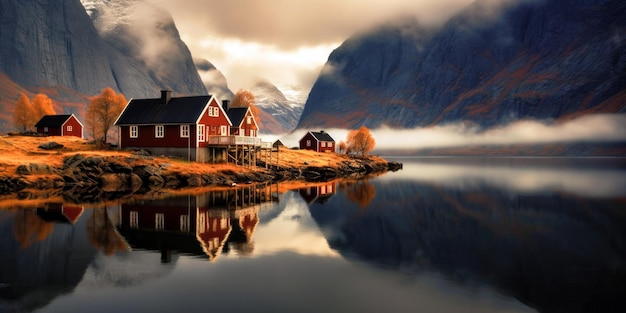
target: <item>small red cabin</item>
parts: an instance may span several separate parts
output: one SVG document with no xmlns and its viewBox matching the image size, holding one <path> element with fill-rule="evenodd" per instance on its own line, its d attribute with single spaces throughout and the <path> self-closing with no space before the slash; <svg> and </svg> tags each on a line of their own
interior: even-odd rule
<svg viewBox="0 0 626 313">
<path fill-rule="evenodd" d="M 73 136 L 83 138 L 83 124 L 72 114 L 67 115 L 47 115 L 41 118 L 36 124 L 37 133 L 50 136 Z"/>
<path fill-rule="evenodd" d="M 333 138 L 323 130 L 319 132 L 313 132 L 309 131 L 299 142 L 300 149 L 313 150 L 319 152 L 335 152 L 335 142 Z"/>
</svg>

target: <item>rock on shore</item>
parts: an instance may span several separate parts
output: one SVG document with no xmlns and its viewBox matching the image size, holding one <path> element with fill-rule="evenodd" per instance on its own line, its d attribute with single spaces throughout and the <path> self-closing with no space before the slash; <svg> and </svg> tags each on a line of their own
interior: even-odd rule
<svg viewBox="0 0 626 313">
<path fill-rule="evenodd" d="M 160 190 L 179 189 L 191 187 L 232 186 L 240 184 L 293 180 L 316 181 L 325 181 L 344 177 L 359 178 L 375 173 L 400 170 L 403 164 L 395 162 L 388 162 L 381 159 L 363 158 L 352 158 L 343 161 L 337 166 L 275 166 L 258 162 L 259 169 L 236 172 L 230 169 L 208 174 L 188 173 L 172 171 L 167 163 L 150 162 L 150 157 L 134 155 L 124 157 L 104 156 L 86 156 L 82 154 L 76 154 L 65 159 L 61 167 L 57 168 L 44 164 L 36 163 L 20 165 L 17 169 L 17 175 L 12 177 L 0 177 L 0 194 L 9 194 L 31 189 L 38 190 L 58 190 L 65 199 L 77 202 L 92 202 L 118 198 L 130 194 L 143 194 Z"/>
</svg>

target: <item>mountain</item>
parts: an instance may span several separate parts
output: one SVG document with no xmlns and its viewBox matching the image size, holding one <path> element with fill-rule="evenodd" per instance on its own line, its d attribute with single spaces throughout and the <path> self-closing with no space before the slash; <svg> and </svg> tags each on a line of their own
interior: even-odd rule
<svg viewBox="0 0 626 313">
<path fill-rule="evenodd" d="M 295 128 L 303 109 L 302 103 L 295 103 L 293 99 L 289 99 L 273 84 L 267 80 L 263 79 L 257 79 L 250 90 L 255 97 L 257 107 L 263 111 L 261 121 L 263 127 L 262 131 L 265 133 L 276 134 L 283 134 L 289 132 Z"/>
<path fill-rule="evenodd" d="M 590 113 L 624 113 L 626 97 L 626 2 L 615 0 L 586 1 L 526 0 L 506 2 L 499 7 L 492 7 L 494 1 L 480 0 L 470 5 L 439 28 L 424 27 L 414 20 L 401 20 L 349 38 L 331 54 L 308 97 L 297 128 L 326 127 L 353 128 L 362 125 L 373 128 L 385 125 L 393 127 L 411 127 L 463 122 L 490 127 L 521 119 L 567 119 Z"/>
<path fill-rule="evenodd" d="M 130 97 L 152 97 L 160 89 L 169 89 L 180 95 L 191 95 L 206 94 L 206 89 L 201 80 L 188 47 L 181 39 L 172 17 L 168 12 L 142 0 L 80 0 L 89 15 L 100 37 L 111 47 L 122 56 L 122 60 L 112 62 L 113 70 L 119 89 Z M 138 71 L 128 70 L 129 65 L 134 66 Z M 113 54 L 114 58 L 119 55 Z"/>
<path fill-rule="evenodd" d="M 211 62 L 205 59 L 195 59 L 194 62 L 196 67 L 209 94 L 214 95 L 218 99 L 232 99 L 234 95 L 233 92 L 229 89 L 226 78 L 221 71 L 214 66 Z"/>
<path fill-rule="evenodd" d="M 11 130 L 11 111 L 21 91 L 31 97 L 37 93 L 45 93 L 55 101 L 59 112 L 81 114 L 88 103 L 88 97 L 99 93 L 106 87 L 111 87 L 128 98 L 154 96 L 163 88 L 169 88 L 176 94 L 185 95 L 206 93 L 187 47 L 181 40 L 170 15 L 139 0 L 107 1 L 102 0 L 84 1 L 91 18 L 79 0 L 53 1 L 17 0 L 3 0 L 0 4 L 0 39 L 3 43 L 0 48 L 0 131 Z"/>
</svg>

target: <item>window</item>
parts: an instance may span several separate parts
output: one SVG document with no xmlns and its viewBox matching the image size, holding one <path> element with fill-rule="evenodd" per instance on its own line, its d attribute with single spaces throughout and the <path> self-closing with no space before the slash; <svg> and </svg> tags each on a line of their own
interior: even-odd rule
<svg viewBox="0 0 626 313">
<path fill-rule="evenodd" d="M 189 136 L 189 125 L 180 125 L 180 137 L 183 138 L 188 138 Z"/>
<path fill-rule="evenodd" d="M 138 212 L 136 211 L 130 211 L 129 220 L 129 224 L 130 228 L 138 228 Z"/>
<path fill-rule="evenodd" d="M 251 124 L 252 118 L 251 116 L 247 116 L 247 124 Z"/>
<path fill-rule="evenodd" d="M 212 133 L 216 132 L 216 126 L 214 125 L 211 126 L 211 131 Z"/>
<path fill-rule="evenodd" d="M 155 229 L 158 230 L 163 230 L 164 228 L 164 220 L 165 222 L 164 214 L 162 213 L 156 213 L 155 216 Z"/>
<path fill-rule="evenodd" d="M 321 147 L 326 147 L 326 142 L 322 141 L 321 143 Z"/>
<path fill-rule="evenodd" d="M 321 189 L 320 194 L 322 195 L 326 194 L 326 186 L 321 186 Z"/>
<path fill-rule="evenodd" d="M 180 231 L 183 232 L 188 232 L 189 230 L 189 221 L 190 223 L 189 215 L 181 215 L 180 218 Z"/>
<path fill-rule="evenodd" d="M 197 225 L 197 229 L 198 233 L 204 233 L 206 230 L 206 212 L 205 212 L 198 214 Z"/>
<path fill-rule="evenodd" d="M 252 137 L 256 137 L 256 131 L 254 130 L 250 130 L 250 136 Z"/>
<path fill-rule="evenodd" d="M 164 126 L 162 125 L 156 125 L 155 128 L 155 137 L 158 138 L 163 138 L 164 136 Z"/>
<path fill-rule="evenodd" d="M 205 125 L 201 124 L 199 124 L 197 128 L 197 133 L 198 131 L 197 137 L 199 142 L 204 142 L 205 140 Z"/>
<path fill-rule="evenodd" d="M 214 117 L 219 117 L 219 108 L 217 107 L 209 107 L 209 111 L 208 112 L 209 116 Z"/>
<path fill-rule="evenodd" d="M 333 143 L 332 142 L 328 142 L 328 147 L 332 147 L 333 145 Z"/>
<path fill-rule="evenodd" d="M 44 131 L 46 134 L 49 130 L 48 129 L 48 127 L 44 127 Z"/>
<path fill-rule="evenodd" d="M 69 124 L 66 128 L 67 131 L 70 132 L 72 131 L 72 126 L 70 125 Z"/>
<path fill-rule="evenodd" d="M 333 191 L 333 185 L 329 185 L 327 189 L 328 193 L 332 193 Z"/>
<path fill-rule="evenodd" d="M 311 140 L 307 140 L 306 142 L 306 146 L 309 147 L 311 146 Z"/>
<path fill-rule="evenodd" d="M 138 138 L 138 126 L 130 126 L 130 138 Z"/>
<path fill-rule="evenodd" d="M 225 136 L 229 135 L 227 133 L 227 126 L 220 126 L 220 135 Z"/>
</svg>

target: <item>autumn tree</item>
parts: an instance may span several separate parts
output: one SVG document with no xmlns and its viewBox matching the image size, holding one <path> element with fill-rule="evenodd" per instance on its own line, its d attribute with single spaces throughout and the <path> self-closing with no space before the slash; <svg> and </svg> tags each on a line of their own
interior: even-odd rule
<svg viewBox="0 0 626 313">
<path fill-rule="evenodd" d="M 103 143 L 106 143 L 109 130 L 125 106 L 127 102 L 123 94 L 116 94 L 114 90 L 108 87 L 103 90 L 101 94 L 92 98 L 86 115 L 86 119 L 87 127 L 94 132 L 93 133 L 94 140 L 99 140 Z"/>
<path fill-rule="evenodd" d="M 33 118 L 36 122 L 46 115 L 52 115 L 56 114 L 54 109 L 52 100 L 48 96 L 44 94 L 37 94 L 32 100 L 33 114 Z"/>
<path fill-rule="evenodd" d="M 256 121 L 260 123 L 259 111 L 256 105 L 256 101 L 254 95 L 249 90 L 240 89 L 234 96 L 231 103 L 231 107 L 235 108 L 240 107 L 249 107 L 251 111 L 254 116 Z"/>
<path fill-rule="evenodd" d="M 16 128 L 20 129 L 24 132 L 31 129 L 38 120 L 35 120 L 35 116 L 33 108 L 29 98 L 25 94 L 21 93 L 19 98 L 13 111 L 13 122 Z"/>
<path fill-rule="evenodd" d="M 338 147 L 339 153 L 346 152 L 347 152 L 347 146 L 345 142 L 344 141 L 340 141 L 338 144 Z"/>
<path fill-rule="evenodd" d="M 350 151 L 362 156 L 366 156 L 374 149 L 375 145 L 375 141 L 367 127 L 362 126 L 357 130 L 352 130 L 348 133 L 347 140 L 347 151 Z"/>
<path fill-rule="evenodd" d="M 366 180 L 360 180 L 356 182 L 351 182 L 340 184 L 339 189 L 345 192 L 347 198 L 352 202 L 356 203 L 360 208 L 364 208 L 368 206 L 374 198 L 376 193 L 375 187 Z"/>
</svg>

